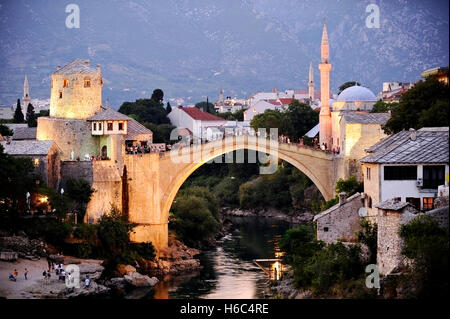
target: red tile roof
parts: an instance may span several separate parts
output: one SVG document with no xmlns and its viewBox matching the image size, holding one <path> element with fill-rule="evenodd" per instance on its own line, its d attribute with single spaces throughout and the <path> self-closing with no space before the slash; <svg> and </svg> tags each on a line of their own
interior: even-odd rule
<svg viewBox="0 0 450 319">
<path fill-rule="evenodd" d="M 281 106 L 282 104 L 277 100 L 271 99 L 267 101 L 269 103 L 277 106 Z"/>
<path fill-rule="evenodd" d="M 282 105 L 288 105 L 292 102 L 293 98 L 280 98 L 279 100 L 281 101 Z"/>
<path fill-rule="evenodd" d="M 182 107 L 181 109 L 185 112 L 191 117 L 196 120 L 209 121 L 226 121 L 222 118 L 216 116 L 206 112 L 204 112 L 199 109 L 195 107 Z"/>
</svg>

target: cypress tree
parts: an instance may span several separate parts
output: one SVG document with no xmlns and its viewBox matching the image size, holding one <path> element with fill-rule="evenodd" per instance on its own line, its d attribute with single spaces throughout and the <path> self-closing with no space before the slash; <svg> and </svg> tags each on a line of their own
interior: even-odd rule
<svg viewBox="0 0 450 319">
<path fill-rule="evenodd" d="M 35 113 L 33 105 L 30 103 L 29 102 L 27 109 L 26 117 L 27 121 L 28 127 L 35 127 L 37 126 L 37 122 Z"/>
<path fill-rule="evenodd" d="M 14 123 L 23 123 L 24 121 L 24 116 L 21 107 L 20 99 L 18 99 L 17 102 L 17 106 L 14 114 L 14 118 L 13 119 Z"/>
<path fill-rule="evenodd" d="M 169 101 L 168 103 L 167 101 L 166 112 L 168 115 L 172 110 L 172 108 Z"/>
</svg>

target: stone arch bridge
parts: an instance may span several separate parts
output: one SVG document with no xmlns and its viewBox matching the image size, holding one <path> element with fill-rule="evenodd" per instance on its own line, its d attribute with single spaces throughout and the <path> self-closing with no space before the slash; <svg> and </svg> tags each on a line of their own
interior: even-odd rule
<svg viewBox="0 0 450 319">
<path fill-rule="evenodd" d="M 336 158 L 333 154 L 306 147 L 299 147 L 294 144 L 279 143 L 268 139 L 249 136 L 233 136 L 225 139 L 183 148 L 160 154 L 124 155 L 123 165 L 126 166 L 127 176 L 127 206 L 122 209 L 128 213 L 130 221 L 138 224 L 131 236 L 131 240 L 137 242 L 146 242 L 151 241 L 157 249 L 166 247 L 168 243 L 168 224 L 169 210 L 178 191 L 184 182 L 197 168 L 219 156 L 237 150 L 252 150 L 272 155 L 272 165 L 277 157 L 293 165 L 310 178 L 322 194 L 326 201 L 334 196 L 335 183 L 339 177 Z M 260 168 L 260 170 L 270 170 L 271 165 Z"/>
</svg>

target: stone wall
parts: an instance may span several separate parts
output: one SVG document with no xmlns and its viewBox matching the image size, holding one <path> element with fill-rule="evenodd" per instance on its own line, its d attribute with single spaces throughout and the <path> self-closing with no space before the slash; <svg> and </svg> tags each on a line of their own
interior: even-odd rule
<svg viewBox="0 0 450 319">
<path fill-rule="evenodd" d="M 417 216 L 415 213 L 416 211 L 413 207 L 408 206 L 401 211 L 387 211 L 379 209 L 377 220 L 378 227 L 377 244 L 377 266 L 378 264 L 380 274 L 384 275 L 388 274 L 405 265 L 407 259 L 401 254 L 401 252 L 403 245 L 403 241 L 400 236 L 399 232 L 401 225 L 406 224 Z"/>
<path fill-rule="evenodd" d="M 113 161 L 93 161 L 93 179 L 92 188 L 95 190 L 87 207 L 85 218 L 85 222 L 91 223 L 95 223 L 102 215 L 110 212 L 112 205 L 116 207 L 120 210 L 122 209 L 122 180 L 116 165 Z"/>
<path fill-rule="evenodd" d="M 81 178 L 87 180 L 92 186 L 93 180 L 93 162 L 89 161 L 61 161 L 61 187 L 65 187 L 68 179 L 72 178 L 79 179 Z"/>
<path fill-rule="evenodd" d="M 82 120 L 75 120 L 47 117 L 39 117 L 38 122 L 36 140 L 53 140 L 62 151 L 61 158 L 63 160 L 70 160 L 72 149 L 74 152 L 74 159 L 78 158 L 83 159 L 85 154 L 94 155 L 99 155 L 100 148 L 99 145 L 99 138 L 91 136 L 91 128 L 89 122 Z"/>
<path fill-rule="evenodd" d="M 359 193 L 356 193 L 341 203 L 336 205 L 320 214 L 315 216 L 313 220 L 317 222 L 317 229 L 316 236 L 318 240 L 321 240 L 327 243 L 333 243 L 339 241 L 352 242 L 357 240 L 357 234 L 361 229 L 360 223 L 361 219 L 357 211 L 362 207 L 361 197 Z"/>
</svg>

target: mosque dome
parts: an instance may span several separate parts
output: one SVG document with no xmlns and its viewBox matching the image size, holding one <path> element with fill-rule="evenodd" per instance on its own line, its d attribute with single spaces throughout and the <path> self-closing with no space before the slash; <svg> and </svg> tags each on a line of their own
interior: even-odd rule
<svg viewBox="0 0 450 319">
<path fill-rule="evenodd" d="M 337 100 L 338 101 L 346 101 L 344 102 L 353 101 L 377 101 L 377 99 L 373 92 L 369 89 L 365 87 L 361 86 L 353 86 L 345 89 L 338 95 Z"/>
</svg>

